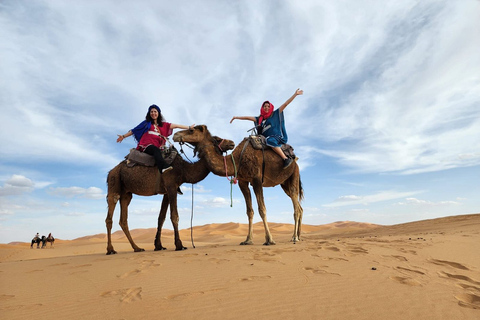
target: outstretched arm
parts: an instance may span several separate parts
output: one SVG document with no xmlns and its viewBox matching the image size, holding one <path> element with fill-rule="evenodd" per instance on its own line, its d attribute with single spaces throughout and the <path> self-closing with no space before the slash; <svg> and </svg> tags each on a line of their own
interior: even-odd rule
<svg viewBox="0 0 480 320">
<path fill-rule="evenodd" d="M 303 94 L 303 90 L 297 89 L 295 93 L 283 104 L 279 107 L 279 112 L 283 112 L 283 111 L 294 99 L 297 95 L 301 95 Z"/>
<path fill-rule="evenodd" d="M 255 117 L 249 116 L 235 116 L 231 119 L 230 123 L 232 123 L 234 119 L 241 120 L 249 120 L 255 122 Z"/>
<path fill-rule="evenodd" d="M 190 129 L 194 127 L 196 125 L 194 124 L 190 126 L 188 126 L 177 124 L 171 123 L 170 126 L 171 129 Z"/>
<path fill-rule="evenodd" d="M 124 139 L 125 138 L 131 136 L 133 134 L 131 130 L 126 133 L 127 134 L 122 135 L 118 135 L 117 142 L 118 143 L 122 142 Z"/>
</svg>

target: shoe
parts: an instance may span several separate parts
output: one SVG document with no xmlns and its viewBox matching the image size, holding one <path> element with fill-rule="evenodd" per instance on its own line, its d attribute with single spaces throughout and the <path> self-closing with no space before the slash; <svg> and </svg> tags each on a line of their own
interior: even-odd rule
<svg viewBox="0 0 480 320">
<path fill-rule="evenodd" d="M 284 160 L 284 164 L 283 169 L 287 168 L 289 166 L 293 163 L 293 160 L 291 158 L 287 158 L 285 159 Z"/>
<path fill-rule="evenodd" d="M 177 189 L 177 194 L 179 195 L 183 195 L 183 193 L 180 188 L 179 186 Z"/>
<path fill-rule="evenodd" d="M 171 166 L 168 167 L 163 169 L 162 170 L 162 174 L 174 168 Z"/>
</svg>

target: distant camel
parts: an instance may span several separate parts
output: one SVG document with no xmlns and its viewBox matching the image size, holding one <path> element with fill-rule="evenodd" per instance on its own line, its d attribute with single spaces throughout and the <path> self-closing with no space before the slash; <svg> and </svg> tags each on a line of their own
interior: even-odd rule
<svg viewBox="0 0 480 320">
<path fill-rule="evenodd" d="M 253 244 L 253 218 L 254 214 L 249 184 L 253 186 L 257 201 L 259 213 L 264 223 L 266 245 L 275 244 L 268 227 L 263 192 L 263 187 L 272 187 L 280 184 L 285 193 L 291 198 L 293 205 L 295 226 L 292 241 L 295 242 L 300 240 L 303 211 L 300 202 L 303 198 L 303 190 L 298 166 L 296 162 L 283 170 L 283 161 L 272 149 L 266 149 L 263 157 L 262 150 L 253 149 L 251 145 L 244 148 L 244 144 L 249 142 L 248 138 L 244 139 L 233 151 L 231 156 L 224 157 L 215 152 L 215 147 L 207 142 L 211 140 L 210 134 L 206 126 L 198 126 L 191 130 L 177 131 L 172 139 L 176 142 L 186 142 L 195 145 L 199 150 L 199 157 L 206 158 L 209 170 L 216 175 L 225 176 L 234 176 L 238 169 L 237 177 L 239 186 L 244 195 L 249 223 L 249 231 L 246 239 L 241 245 Z M 266 165 L 262 175 L 262 164 Z"/>
<path fill-rule="evenodd" d="M 52 245 L 49 247 L 53 247 L 55 240 L 55 238 L 51 235 L 53 234 L 49 233 L 48 237 L 42 236 L 42 250 L 45 246 L 46 247 L 47 242 L 48 242 Z"/>
<path fill-rule="evenodd" d="M 109 172 L 107 179 L 108 190 L 107 195 L 108 211 L 106 220 L 107 234 L 108 239 L 107 248 L 107 255 L 117 253 L 113 247 L 111 238 L 112 220 L 115 207 L 118 200 L 120 200 L 120 225 L 135 252 L 144 251 L 144 249 L 137 246 L 130 235 L 128 224 L 128 206 L 132 198 L 132 194 L 144 196 L 150 196 L 158 194 L 164 194 L 160 212 L 159 212 L 157 232 L 154 243 L 155 247 L 155 251 L 160 250 L 165 250 L 161 243 L 161 230 L 166 217 L 166 211 L 170 204 L 170 216 L 174 230 L 176 250 L 182 250 L 187 249 L 183 245 L 179 235 L 178 225 L 179 217 L 177 209 L 177 188 L 183 183 L 197 183 L 205 178 L 210 172 L 207 166 L 206 160 L 201 157 L 197 162 L 191 163 L 185 161 L 179 154 L 172 163 L 173 169 L 166 172 L 161 175 L 160 185 L 157 184 L 158 170 L 157 166 L 149 167 L 138 165 L 131 167 L 127 167 L 126 159 L 120 163 Z M 218 137 L 211 137 L 206 144 L 212 146 L 216 153 L 220 155 L 225 151 L 233 149 L 235 145 L 233 141 L 222 139 Z"/>
<path fill-rule="evenodd" d="M 33 245 L 36 244 L 37 244 L 37 249 L 41 248 L 40 247 L 40 243 L 42 242 L 42 238 L 38 235 L 34 237 L 31 241 L 31 248 L 33 248 Z M 45 237 L 44 235 L 43 237 Z"/>
</svg>

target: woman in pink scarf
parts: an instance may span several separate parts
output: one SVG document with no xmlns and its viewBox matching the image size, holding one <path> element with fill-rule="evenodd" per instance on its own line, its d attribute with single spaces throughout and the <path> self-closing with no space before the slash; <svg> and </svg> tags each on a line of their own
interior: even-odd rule
<svg viewBox="0 0 480 320">
<path fill-rule="evenodd" d="M 283 112 L 286 107 L 292 102 L 297 95 L 302 95 L 304 90 L 297 89 L 295 93 L 284 103 L 276 110 L 274 110 L 274 106 L 268 101 L 264 102 L 260 110 L 260 116 L 256 117 L 250 116 L 234 116 L 229 123 L 232 123 L 234 119 L 243 120 L 249 120 L 254 122 L 258 129 L 259 133 L 266 137 L 266 144 L 272 148 L 284 161 L 284 168 L 286 168 L 294 161 L 290 158 L 286 157 L 280 146 L 288 142 L 288 136 L 285 128 L 285 124 Z"/>
</svg>

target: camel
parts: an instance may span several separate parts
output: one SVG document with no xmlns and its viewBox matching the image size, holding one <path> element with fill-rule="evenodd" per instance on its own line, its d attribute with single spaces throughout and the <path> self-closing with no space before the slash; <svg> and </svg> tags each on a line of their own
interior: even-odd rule
<svg viewBox="0 0 480 320">
<path fill-rule="evenodd" d="M 51 234 L 51 233 L 47 236 L 49 237 L 42 236 L 42 250 L 45 246 L 46 248 L 47 242 L 50 242 L 50 248 L 52 248 L 54 244 L 55 239 Z"/>
<path fill-rule="evenodd" d="M 212 138 L 206 126 L 198 126 L 191 130 L 184 130 L 176 132 L 173 138 L 174 142 L 189 143 L 198 147 L 200 157 L 206 158 L 209 170 L 216 175 L 223 176 L 236 176 L 241 191 L 245 199 L 249 228 L 248 234 L 245 241 L 240 245 L 248 245 L 253 244 L 253 218 L 254 212 L 249 184 L 251 184 L 256 196 L 259 213 L 263 221 L 265 232 L 265 245 L 274 245 L 275 243 L 269 230 L 263 194 L 263 187 L 272 187 L 280 184 L 285 193 L 290 197 L 293 204 L 295 225 L 292 239 L 294 243 L 300 240 L 303 211 L 300 203 L 303 199 L 303 190 L 298 166 L 295 160 L 288 168 L 283 169 L 283 161 L 272 149 L 265 149 L 263 158 L 262 150 L 254 150 L 247 137 L 233 150 L 231 155 L 225 157 L 215 152 L 215 148 L 208 143 Z M 265 164 L 264 172 L 262 175 L 262 168 L 263 160 Z M 244 148 L 245 142 L 249 145 Z"/>
<path fill-rule="evenodd" d="M 108 173 L 107 180 L 108 189 L 107 194 L 108 211 L 106 219 L 107 236 L 108 240 L 107 247 L 107 255 L 116 254 L 112 244 L 111 235 L 113 213 L 117 202 L 120 201 L 120 225 L 135 252 L 145 251 L 144 249 L 137 246 L 131 236 L 128 225 L 128 205 L 130 204 L 133 194 L 144 196 L 152 196 L 158 194 L 164 194 L 158 220 L 158 224 L 157 231 L 154 243 L 155 247 L 155 251 L 160 250 L 165 250 L 161 243 L 161 230 L 166 217 L 166 211 L 170 204 L 170 217 L 174 228 L 175 244 L 176 250 L 185 250 L 179 235 L 178 224 L 179 218 L 177 208 L 177 188 L 183 183 L 197 183 L 205 178 L 210 172 L 207 166 L 206 160 L 201 158 L 194 163 L 190 163 L 184 160 L 181 156 L 177 156 L 172 164 L 173 169 L 162 174 L 159 186 L 157 183 L 158 171 L 157 167 L 149 167 L 137 165 L 132 167 L 127 167 L 126 160 L 122 161 Z M 222 152 L 233 149 L 235 145 L 233 141 L 229 140 L 225 140 L 218 137 L 212 137 L 205 143 L 214 147 L 216 153 L 222 154 Z"/>
<path fill-rule="evenodd" d="M 37 246 L 37 249 L 41 248 L 40 247 L 40 243 L 43 241 L 41 237 L 37 236 L 36 236 L 32 239 L 31 243 L 31 247 L 32 249 L 34 244 L 38 245 Z M 44 235 L 43 237 L 45 237 Z"/>
</svg>

